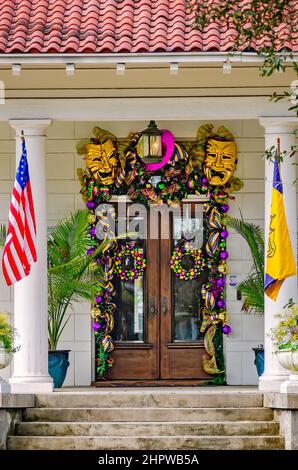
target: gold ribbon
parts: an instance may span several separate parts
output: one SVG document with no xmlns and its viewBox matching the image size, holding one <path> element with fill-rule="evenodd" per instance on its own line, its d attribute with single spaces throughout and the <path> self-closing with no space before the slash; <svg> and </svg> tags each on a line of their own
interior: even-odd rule
<svg viewBox="0 0 298 470">
<path fill-rule="evenodd" d="M 208 329 L 205 334 L 204 341 L 204 346 L 208 355 L 209 356 L 205 355 L 203 357 L 203 365 L 204 371 L 210 374 L 219 374 L 223 372 L 224 371 L 219 370 L 217 366 L 215 353 L 216 355 L 215 347 L 213 341 L 216 331 L 217 326 L 213 325 L 208 328 Z"/>
</svg>

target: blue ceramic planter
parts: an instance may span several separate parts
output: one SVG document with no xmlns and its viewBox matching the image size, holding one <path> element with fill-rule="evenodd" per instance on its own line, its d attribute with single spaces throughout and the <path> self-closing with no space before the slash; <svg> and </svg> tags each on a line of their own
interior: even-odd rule
<svg viewBox="0 0 298 470">
<path fill-rule="evenodd" d="M 253 350 L 255 353 L 255 358 L 254 363 L 257 369 L 257 372 L 259 377 L 263 374 L 264 370 L 264 349 L 261 347 L 256 347 L 258 348 L 253 348 Z"/>
<path fill-rule="evenodd" d="M 48 351 L 48 368 L 50 376 L 53 378 L 55 388 L 61 388 L 64 382 L 69 364 L 68 357 L 69 359 L 69 350 L 58 350 L 54 351 Z"/>
</svg>

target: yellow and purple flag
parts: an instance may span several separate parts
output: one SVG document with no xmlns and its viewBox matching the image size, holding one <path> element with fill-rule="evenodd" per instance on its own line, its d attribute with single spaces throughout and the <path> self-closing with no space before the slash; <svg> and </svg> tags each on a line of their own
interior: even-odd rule
<svg viewBox="0 0 298 470">
<path fill-rule="evenodd" d="M 272 192 L 268 244 L 266 257 L 265 280 L 265 292 L 271 299 L 276 300 L 280 289 L 285 279 L 296 274 L 296 267 L 286 219 L 283 198 L 283 188 L 277 155 L 274 162 L 274 170 Z"/>
</svg>

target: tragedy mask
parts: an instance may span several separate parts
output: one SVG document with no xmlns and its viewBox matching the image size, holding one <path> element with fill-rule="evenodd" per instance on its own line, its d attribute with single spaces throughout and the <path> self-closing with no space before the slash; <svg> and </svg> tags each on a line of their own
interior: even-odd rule
<svg viewBox="0 0 298 470">
<path fill-rule="evenodd" d="M 229 181 L 233 175 L 237 164 L 237 148 L 234 141 L 220 141 L 213 139 L 209 139 L 207 143 L 205 156 L 203 164 L 204 173 L 210 185 L 215 186 L 225 186 Z"/>
<path fill-rule="evenodd" d="M 103 185 L 108 186 L 113 184 L 116 177 L 117 169 L 119 166 L 119 161 L 116 148 L 114 144 L 111 140 L 108 140 L 103 143 L 99 144 L 85 144 L 85 151 L 86 165 L 90 172 L 93 178 L 98 181 Z"/>
</svg>

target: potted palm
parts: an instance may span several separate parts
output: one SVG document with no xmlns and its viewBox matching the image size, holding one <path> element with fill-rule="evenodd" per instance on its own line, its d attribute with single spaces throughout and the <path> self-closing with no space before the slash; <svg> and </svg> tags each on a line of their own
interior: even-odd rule
<svg viewBox="0 0 298 470">
<path fill-rule="evenodd" d="M 49 351 L 49 372 L 53 379 L 55 388 L 61 387 L 65 379 L 69 364 L 68 360 L 69 350 L 57 350 L 60 337 L 70 318 L 69 310 L 74 302 L 85 300 L 92 302 L 95 294 L 103 285 L 103 273 L 101 267 L 94 261 L 105 245 L 105 241 L 94 250 L 88 250 L 91 254 L 87 256 L 87 250 L 92 244 L 89 232 L 88 215 L 87 210 L 79 210 L 61 220 L 52 228 L 48 237 L 48 329 Z"/>
<path fill-rule="evenodd" d="M 264 243 L 264 232 L 261 227 L 252 223 L 245 222 L 242 217 L 241 219 L 231 217 L 227 217 L 227 225 L 232 228 L 245 239 L 249 247 L 252 256 L 253 264 L 251 269 L 246 279 L 239 283 L 237 286 L 238 291 L 243 299 L 242 310 L 247 313 L 251 313 L 264 314 L 264 258 L 265 254 Z M 263 345 L 259 345 L 253 349 L 255 354 L 255 360 L 254 362 L 257 369 L 258 376 L 262 375 L 264 371 L 264 350 Z"/>
</svg>

